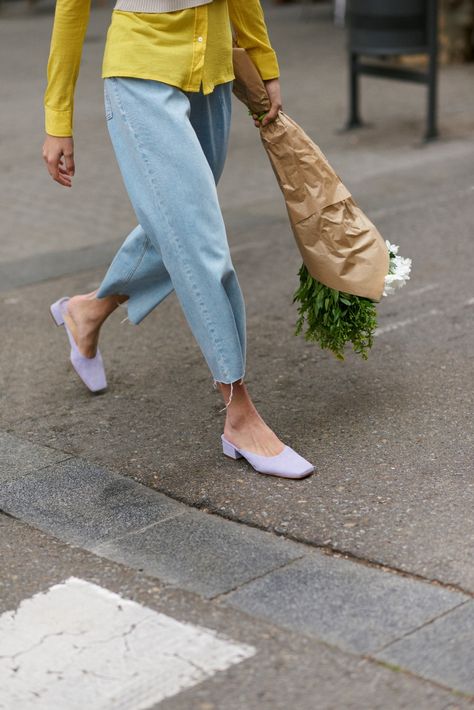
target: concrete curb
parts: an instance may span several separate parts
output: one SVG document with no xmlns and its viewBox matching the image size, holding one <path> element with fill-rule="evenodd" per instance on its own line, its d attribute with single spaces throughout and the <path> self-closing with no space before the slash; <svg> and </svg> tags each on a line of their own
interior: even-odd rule
<svg viewBox="0 0 474 710">
<path fill-rule="evenodd" d="M 1 480 L 0 507 L 4 512 L 74 545 L 157 578 L 165 583 L 240 610 L 284 628 L 315 638 L 344 651 L 398 666 L 423 678 L 465 694 L 474 694 L 474 671 L 472 655 L 466 652 L 474 637 L 474 601 L 466 594 L 337 556 L 330 556 L 313 547 L 190 508 L 128 478 L 49 448 L 30 444 L 8 434 L 0 434 L 0 442 L 6 455 L 0 470 Z M 16 463 L 11 460 L 15 448 L 20 455 Z"/>
</svg>

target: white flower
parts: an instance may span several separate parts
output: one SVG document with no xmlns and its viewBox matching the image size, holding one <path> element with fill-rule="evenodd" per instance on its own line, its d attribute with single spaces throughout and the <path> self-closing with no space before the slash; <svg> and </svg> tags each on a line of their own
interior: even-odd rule
<svg viewBox="0 0 474 710">
<path fill-rule="evenodd" d="M 385 278 L 385 288 L 383 294 L 385 296 L 393 294 L 396 288 L 400 288 L 405 285 L 406 281 L 409 280 L 412 262 L 411 258 L 404 258 L 397 255 L 399 247 L 396 245 L 392 245 L 388 240 L 386 241 L 387 249 L 396 256 L 391 256 L 389 266 L 389 272 Z"/>
<path fill-rule="evenodd" d="M 394 245 L 389 242 L 389 240 L 387 240 L 385 241 L 388 251 L 394 254 L 397 254 L 398 252 L 399 247 L 398 245 Z"/>
</svg>

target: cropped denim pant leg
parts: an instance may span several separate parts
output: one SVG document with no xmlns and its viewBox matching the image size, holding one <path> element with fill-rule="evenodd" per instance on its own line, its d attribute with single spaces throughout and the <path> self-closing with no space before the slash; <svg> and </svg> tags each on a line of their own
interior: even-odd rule
<svg viewBox="0 0 474 710">
<path fill-rule="evenodd" d="M 231 116 L 231 82 L 217 86 L 212 93 L 205 96 L 200 92 L 186 92 L 162 82 L 132 78 L 113 77 L 104 79 L 104 94 L 107 125 L 124 183 L 139 224 L 128 236 L 112 262 L 100 286 L 97 296 L 128 295 L 128 319 L 137 324 L 174 289 L 190 327 L 200 347 L 215 381 L 229 384 L 244 377 L 246 350 L 245 308 L 240 286 L 231 260 L 225 227 L 217 196 L 216 184 L 222 172 L 226 156 Z"/>
</svg>

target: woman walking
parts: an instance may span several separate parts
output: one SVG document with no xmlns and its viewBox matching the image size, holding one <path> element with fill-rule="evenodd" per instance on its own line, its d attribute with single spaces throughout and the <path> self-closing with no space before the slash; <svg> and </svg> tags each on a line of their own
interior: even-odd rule
<svg viewBox="0 0 474 710">
<path fill-rule="evenodd" d="M 97 291 L 59 300 L 50 307 L 57 325 L 64 325 L 70 343 L 72 365 L 91 392 L 106 389 L 105 367 L 98 346 L 100 327 L 120 303 L 126 303 L 129 320 L 138 325 L 173 289 L 210 370 L 224 397 L 226 417 L 222 442 L 223 453 L 233 458 L 245 457 L 257 472 L 289 478 L 301 478 L 313 472 L 313 466 L 278 438 L 258 413 L 244 383 L 246 346 L 245 306 L 232 262 L 216 189 L 225 161 L 230 126 L 233 71 L 231 24 L 240 47 L 246 48 L 265 82 L 272 106 L 264 121 L 273 121 L 281 107 L 278 63 L 268 37 L 260 0 L 117 0 L 107 35 L 102 68 L 106 120 L 113 147 L 138 224 L 119 249 Z M 45 137 L 43 156 L 53 180 L 70 188 L 74 174 L 73 101 L 91 0 L 57 0 L 48 67 L 48 81 L 45 96 Z"/>
</svg>

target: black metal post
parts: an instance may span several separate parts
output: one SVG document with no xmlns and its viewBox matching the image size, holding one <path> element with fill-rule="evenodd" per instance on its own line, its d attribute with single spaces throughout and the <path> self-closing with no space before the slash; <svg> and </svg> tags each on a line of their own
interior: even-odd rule
<svg viewBox="0 0 474 710">
<path fill-rule="evenodd" d="M 352 52 L 349 52 L 349 82 L 350 104 L 350 113 L 346 128 L 350 129 L 362 126 L 362 122 L 360 118 L 359 107 L 359 88 L 358 59 L 358 55 Z"/>
<path fill-rule="evenodd" d="M 427 79 L 428 91 L 427 120 L 427 127 L 425 137 L 426 142 L 438 138 L 437 113 L 437 102 L 438 62 L 438 0 L 428 0 L 428 15 L 427 20 L 428 24 L 427 33 L 430 50 L 429 54 Z"/>
</svg>

